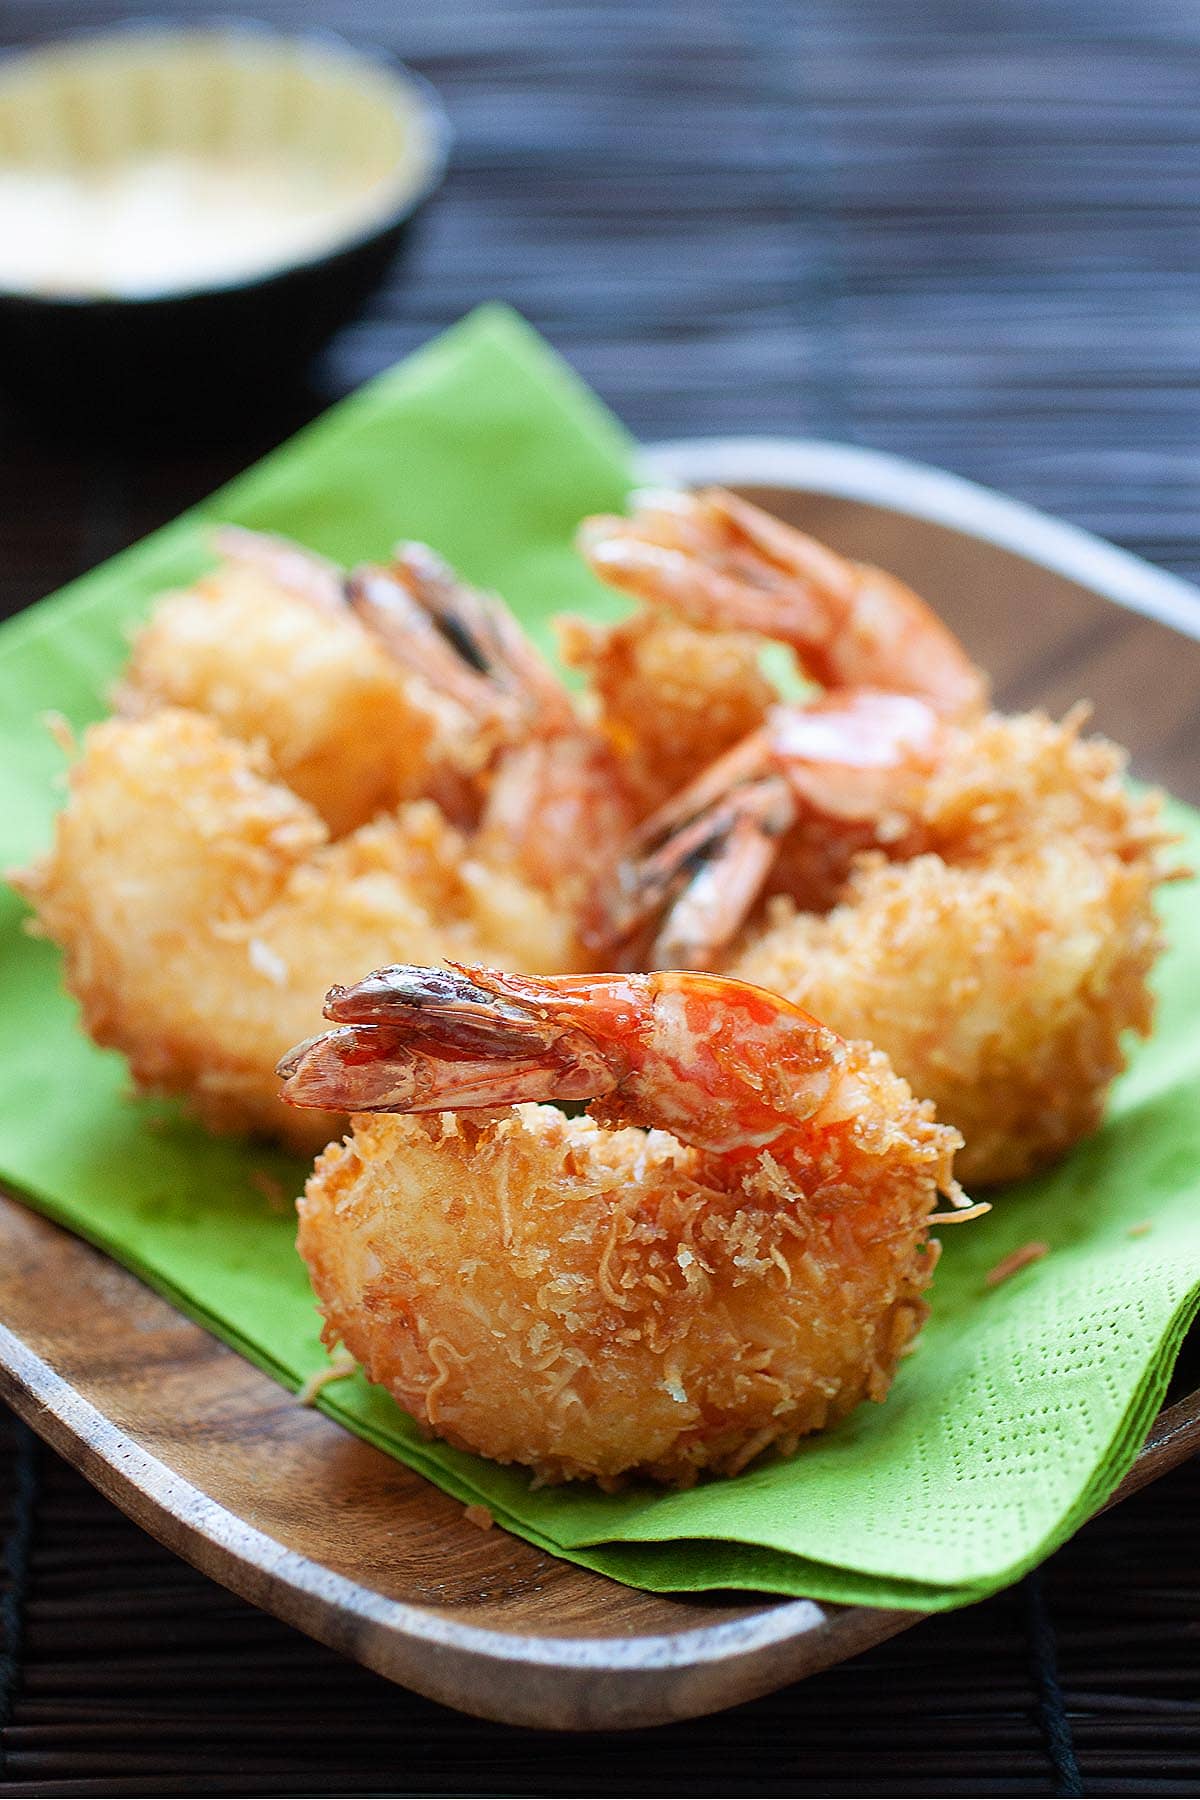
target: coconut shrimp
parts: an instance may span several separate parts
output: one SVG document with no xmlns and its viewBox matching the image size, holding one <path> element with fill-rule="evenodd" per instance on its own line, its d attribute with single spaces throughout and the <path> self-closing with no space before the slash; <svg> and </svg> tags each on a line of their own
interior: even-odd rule
<svg viewBox="0 0 1200 1800">
<path fill-rule="evenodd" d="M 791 648 L 810 679 L 827 689 L 872 688 L 920 696 L 942 716 L 965 720 L 979 715 L 986 702 L 986 683 L 952 633 L 911 589 L 881 569 L 851 561 L 736 495 L 714 488 L 694 493 L 654 492 L 641 497 L 631 517 L 599 516 L 585 520 L 579 534 L 580 549 L 597 575 L 608 584 L 706 630 L 749 632 Z"/>
<path fill-rule="evenodd" d="M 38 928 L 65 948 L 68 980 L 94 1039 L 124 1051 L 140 1088 L 182 1095 L 212 1129 L 267 1132 L 306 1150 L 324 1141 L 337 1121 L 309 1121 L 280 1105 L 272 1070 L 283 1048 L 320 1021 L 320 998 L 338 970 L 405 956 L 478 956 L 517 968 L 571 970 L 588 966 L 575 915 L 630 820 L 608 744 L 588 728 L 500 600 L 467 587 L 424 545 L 401 545 L 391 563 L 342 573 L 277 540 L 225 534 L 230 564 L 211 589 L 168 601 L 138 645 L 125 702 L 135 687 L 146 712 L 89 732 L 50 854 L 15 881 L 35 906 Z M 455 727 L 426 746 L 405 778 L 430 797 L 379 809 L 380 789 L 355 790 L 357 733 L 365 727 L 363 654 L 389 681 L 382 712 L 396 726 L 406 684 L 417 683 Z M 287 728 L 318 696 L 336 714 L 348 708 L 346 744 L 325 735 L 316 769 L 326 804 L 317 808 L 281 774 L 305 771 L 286 751 Z M 241 687 L 204 686 L 204 657 L 184 654 L 188 619 L 210 636 L 222 607 L 230 633 L 244 612 L 255 655 L 237 666 Z M 151 650 L 173 649 L 189 673 L 191 711 L 158 706 L 145 672 Z M 277 626 L 292 650 L 259 668 Z M 370 821 L 335 834 L 328 823 L 333 810 L 341 822 L 369 810 Z M 262 731 L 264 698 L 277 691 L 281 707 Z"/>
<path fill-rule="evenodd" d="M 473 855 L 524 878 L 561 905 L 577 904 L 632 820 L 624 784 L 608 742 L 582 720 L 566 690 L 499 597 L 470 588 L 434 551 L 419 543 L 400 543 L 389 562 L 343 572 L 298 546 L 257 533 L 228 528 L 216 534 L 222 565 L 192 589 L 165 598 L 139 636 L 115 700 L 126 716 L 145 717 L 167 704 L 193 708 L 215 718 L 232 737 L 265 744 L 282 780 L 318 810 L 336 837 L 415 797 L 434 799 L 452 823 L 473 834 Z"/>
<path fill-rule="evenodd" d="M 609 1486 L 630 1473 L 686 1486 L 703 1470 L 733 1475 L 768 1448 L 790 1453 L 802 1436 L 837 1421 L 865 1398 L 882 1400 L 921 1323 L 937 1247 L 927 1236 L 939 1189 L 964 1206 L 951 1171 L 959 1135 L 941 1124 L 876 1050 L 847 1042 L 784 999 L 734 980 L 684 973 L 532 979 L 457 964 L 450 969 L 389 967 L 327 998 L 332 1030 L 296 1048 L 279 1067 L 292 1104 L 354 1109 L 353 1135 L 321 1156 L 300 1205 L 300 1242 L 325 1318 L 326 1342 L 341 1342 L 416 1417 L 454 1445 L 532 1468 L 542 1482 L 591 1477 Z M 567 1119 L 554 1100 L 590 1101 L 589 1116 Z"/>
<path fill-rule="evenodd" d="M 1110 1083 L 1125 1065 L 1124 1040 L 1149 1031 L 1153 1005 L 1147 979 L 1162 944 L 1152 896 L 1167 874 L 1157 796 L 1133 797 L 1123 781 L 1125 757 L 1112 743 L 1081 737 L 1082 710 L 1059 724 L 1037 714 L 955 726 L 938 720 L 906 696 L 830 696 L 823 708 L 780 717 L 646 825 L 598 909 L 611 943 L 637 944 L 636 927 L 648 914 L 655 922 L 649 962 L 718 968 L 778 990 L 850 1036 L 869 1038 L 966 1138 L 958 1166 L 973 1186 L 1016 1178 L 1049 1164 L 1098 1123 Z M 840 862 L 837 850 L 858 852 L 832 909 L 812 910 L 814 863 L 826 874 Z M 862 853 L 861 818 L 873 812 L 889 848 Z M 790 891 L 757 904 L 791 856 Z"/>
<path fill-rule="evenodd" d="M 142 720 L 112 719 L 87 731 L 48 855 L 13 879 L 35 910 L 35 928 L 65 951 L 67 981 L 94 1041 L 123 1051 L 139 1089 L 182 1096 L 210 1129 L 262 1132 L 310 1154 L 340 1128 L 339 1119 L 301 1114 L 280 1104 L 273 1066 L 290 1043 L 319 1026 L 324 991 L 339 972 L 406 954 L 432 959 L 448 953 L 505 960 L 522 968 L 570 968 L 578 952 L 570 921 L 527 883 L 472 858 L 469 846 L 431 802 L 415 802 L 333 841 L 319 812 L 278 779 L 263 749 L 223 735 L 214 720 L 196 712 L 165 708 Z"/>
<path fill-rule="evenodd" d="M 713 492 L 649 502 L 630 520 L 589 521 L 583 544 L 599 574 L 700 626 L 752 628 L 787 644 L 826 692 L 806 706 L 770 707 L 758 727 L 638 826 L 614 872 L 600 887 L 587 926 L 595 953 L 651 966 L 717 967 L 776 988 L 847 1034 L 872 1040 L 967 1139 L 959 1167 L 973 1185 L 1018 1177 L 1052 1161 L 1097 1123 L 1129 1033 L 1147 1033 L 1152 1014 L 1147 979 L 1161 943 L 1151 900 L 1166 871 L 1157 797 L 1134 798 L 1123 783 L 1124 753 L 1080 734 L 1084 710 L 1057 724 L 1037 714 L 1012 719 L 984 713 L 985 685 L 954 638 L 915 595 L 883 573 L 850 563 L 734 497 Z"/>
<path fill-rule="evenodd" d="M 219 566 L 191 588 L 164 596 L 134 640 L 131 659 L 114 697 L 119 712 L 143 718 L 165 706 L 181 706 L 210 715 L 233 738 L 265 744 L 282 781 L 318 811 L 336 837 L 408 799 L 428 793 L 446 759 L 446 737 L 463 735 L 440 716 L 430 696 L 360 622 L 344 601 L 342 574 L 334 565 L 286 541 L 228 527 L 215 535 Z"/>
</svg>

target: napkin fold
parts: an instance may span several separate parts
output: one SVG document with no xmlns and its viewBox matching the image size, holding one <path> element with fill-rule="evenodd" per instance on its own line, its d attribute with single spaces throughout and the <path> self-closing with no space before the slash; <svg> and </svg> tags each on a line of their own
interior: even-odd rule
<svg viewBox="0 0 1200 1800">
<path fill-rule="evenodd" d="M 1050 1174 L 1005 1192 L 988 1218 L 951 1232 L 932 1292 L 933 1316 L 884 1407 L 864 1405 L 836 1429 L 807 1440 L 795 1458 L 677 1494 L 638 1486 L 611 1496 L 584 1485 L 533 1491 L 525 1475 L 425 1440 L 388 1397 L 357 1376 L 325 1388 L 319 1403 L 331 1416 L 532 1542 L 626 1582 L 665 1592 L 741 1587 L 888 1607 L 942 1609 L 982 1597 L 1037 1563 L 1100 1505 L 1127 1470 L 1161 1401 L 1175 1356 L 1200 1299 L 1200 916 L 1187 889 L 1163 894 L 1171 948 L 1161 968 L 1159 1028 L 1116 1089 L 1105 1127 Z M 344 562 L 383 555 L 398 536 L 428 539 L 476 582 L 499 588 L 545 646 L 548 616 L 562 609 L 618 611 L 571 551 L 572 532 L 582 514 L 621 506 L 630 482 L 633 445 L 599 403 L 512 313 L 487 307 L 339 406 L 247 474 L 162 531 L 0 629 L 0 862 L 10 867 L 44 846 L 60 796 L 61 756 L 38 718 L 53 709 L 79 727 L 106 712 L 105 696 L 127 653 L 127 631 L 161 589 L 192 578 L 206 565 L 205 530 L 215 520 L 282 532 Z M 58 952 L 25 936 L 20 901 L 0 891 L 0 1176 L 38 1209 L 100 1246 L 276 1378 L 294 1388 L 326 1363 L 306 1274 L 296 1254 L 290 1202 L 307 1172 L 294 1158 L 198 1130 L 171 1104 L 128 1100 L 122 1060 L 87 1043 L 61 987 Z M 1051 1253 L 994 1290 L 984 1277 L 1007 1253 L 1037 1237 Z M 1200 865 L 1200 816 L 1172 802 L 1185 859 Z"/>
</svg>

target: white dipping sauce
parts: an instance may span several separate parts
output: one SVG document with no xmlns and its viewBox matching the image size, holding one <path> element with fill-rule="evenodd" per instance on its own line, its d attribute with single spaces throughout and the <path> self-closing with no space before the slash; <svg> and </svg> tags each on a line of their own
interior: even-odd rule
<svg viewBox="0 0 1200 1800">
<path fill-rule="evenodd" d="M 270 157 L 257 160 L 147 153 L 98 167 L 65 169 L 26 163 L 0 163 L 0 287 L 41 293 L 138 297 L 230 282 L 276 268 L 337 243 L 372 216 L 376 208 L 353 180 L 324 173 L 315 162 Z"/>
</svg>

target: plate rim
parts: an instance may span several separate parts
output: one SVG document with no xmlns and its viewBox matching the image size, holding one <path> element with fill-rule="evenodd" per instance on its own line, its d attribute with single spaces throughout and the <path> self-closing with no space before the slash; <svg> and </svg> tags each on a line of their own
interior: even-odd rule
<svg viewBox="0 0 1200 1800">
<path fill-rule="evenodd" d="M 0 1324 L 0 1399 L 144 1530 L 232 1592 L 400 1685 L 464 1712 L 505 1724 L 574 1731 L 644 1728 L 725 1710 L 840 1663 L 924 1621 L 929 1612 L 756 1595 L 736 1617 L 670 1633 L 547 1637 L 472 1625 L 378 1592 L 263 1531 L 165 1462 L 88 1398 L 14 1331 Z M 1106 1510 L 1200 1450 L 1200 1390 L 1159 1412 L 1131 1470 L 1100 1510 Z M 0 1188 L 0 1207 L 67 1242 L 73 1254 L 100 1259 L 223 1357 L 240 1355 L 98 1248 Z M 323 1415 L 321 1425 L 339 1434 L 345 1428 Z M 277 1386 L 266 1372 L 253 1370 L 264 1385 Z"/>
<path fill-rule="evenodd" d="M 128 1500 L 140 1495 L 152 1512 L 208 1546 L 238 1580 L 192 1556 L 210 1577 L 398 1682 L 466 1711 L 434 1667 L 444 1656 L 507 1671 L 526 1669 L 531 1687 L 525 1700 L 502 1706 L 479 1694 L 481 1716 L 516 1724 L 587 1730 L 646 1726 L 723 1709 L 812 1673 L 920 1622 L 930 1614 L 755 1594 L 736 1618 L 671 1632 L 613 1636 L 537 1637 L 466 1623 L 385 1595 L 279 1542 L 178 1473 L 120 1428 L 16 1334 L 0 1323 L 0 1392 L 15 1411 L 146 1529 L 155 1529 Z M 1200 589 L 1073 525 L 938 468 L 883 452 L 821 439 L 727 435 L 667 440 L 639 447 L 634 468 L 642 482 L 774 487 L 860 502 L 949 528 L 1038 564 L 1110 602 L 1200 642 Z M 1158 1416 L 1134 1465 L 1109 1505 L 1200 1448 L 1200 1391 Z M 694 1695 L 681 1708 L 658 1690 L 654 1678 L 735 1663 L 744 1671 L 735 1693 Z M 369 1636 L 346 1644 L 299 1615 L 302 1603 L 315 1600 L 366 1629 Z M 372 1632 L 433 1659 L 401 1670 L 373 1651 Z M 801 1668 L 783 1650 L 815 1636 L 827 1652 Z M 557 1704 L 537 1682 L 538 1672 L 558 1677 Z M 605 1705 L 588 1705 L 600 1677 L 610 1684 Z M 164 1540 L 187 1559 L 188 1553 L 169 1533 Z M 91 1464 L 102 1464 L 107 1480 L 96 1479 Z M 18 1194 L 4 1197 L 25 1210 Z"/>
<path fill-rule="evenodd" d="M 407 1601 L 394 1600 L 285 1545 L 212 1498 L 120 1428 L 15 1333 L 0 1322 L 0 1373 L 16 1384 L 23 1402 L 12 1407 L 24 1418 L 26 1405 L 37 1410 L 26 1424 L 54 1422 L 68 1439 L 85 1445 L 105 1462 L 120 1485 L 132 1488 L 173 1519 L 183 1520 L 217 1549 L 307 1596 L 328 1602 L 331 1586 L 342 1590 L 337 1602 L 365 1623 L 398 1629 L 432 1647 L 450 1647 L 501 1660 L 557 1668 L 565 1664 L 600 1673 L 646 1668 L 679 1669 L 766 1649 L 850 1611 L 884 1612 L 888 1609 L 842 1607 L 811 1600 L 763 1597 L 766 1604 L 735 1619 L 674 1633 L 615 1637 L 539 1637 L 457 1622 Z M 4 1188 L 4 1198 L 17 1206 L 24 1202 Z"/>
<path fill-rule="evenodd" d="M 1090 532 L 1011 497 L 930 464 L 862 446 L 815 438 L 738 435 L 672 439 L 643 445 L 636 458 L 636 469 L 651 482 L 699 485 L 782 487 L 883 507 L 978 538 L 1062 576 L 1128 610 L 1137 612 L 1200 642 L 1200 587 Z"/>
</svg>

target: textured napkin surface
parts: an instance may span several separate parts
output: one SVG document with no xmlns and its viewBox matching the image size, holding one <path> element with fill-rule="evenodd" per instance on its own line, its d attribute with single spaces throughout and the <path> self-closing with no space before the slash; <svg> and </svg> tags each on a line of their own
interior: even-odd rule
<svg viewBox="0 0 1200 1800">
<path fill-rule="evenodd" d="M 611 1497 L 583 1487 L 532 1492 L 524 1476 L 423 1440 L 392 1402 L 357 1377 L 325 1389 L 320 1403 L 333 1416 L 525 1537 L 621 1579 L 665 1591 L 744 1586 L 887 1606 L 942 1608 L 980 1597 L 1031 1566 L 1073 1530 L 1122 1478 L 1161 1400 L 1176 1351 L 1200 1299 L 1200 1032 L 1192 1014 L 1200 986 L 1200 917 L 1187 887 L 1163 896 L 1172 946 L 1161 970 L 1159 1028 L 1116 1090 L 1105 1128 L 1049 1176 L 1005 1192 L 989 1218 L 950 1232 L 933 1291 L 934 1315 L 884 1407 L 866 1406 L 791 1460 L 673 1496 L 639 1488 Z M 0 630 L 0 859 L 6 867 L 43 847 L 60 797 L 61 759 L 38 717 L 53 708 L 79 727 L 106 711 L 104 696 L 126 654 L 126 633 L 155 594 L 205 566 L 204 526 L 217 518 L 283 532 L 344 561 L 382 554 L 399 535 L 429 539 L 475 580 L 499 587 L 542 640 L 552 611 L 611 607 L 569 549 L 579 516 L 619 505 L 629 483 L 630 443 L 601 408 L 510 314 L 488 308 L 340 407 L 195 512 Z M 296 1193 L 306 1169 L 261 1147 L 207 1137 L 169 1105 L 128 1101 L 122 1061 L 87 1044 L 60 986 L 57 952 L 24 936 L 20 903 L 0 891 L 0 1173 L 40 1209 L 102 1246 L 279 1379 L 295 1386 L 326 1361 L 290 1215 L 265 1199 L 263 1175 Z M 985 1273 L 1010 1251 L 1038 1237 L 1051 1254 L 989 1291 Z M 1200 865 L 1200 818 L 1175 807 L 1186 860 Z"/>
</svg>

